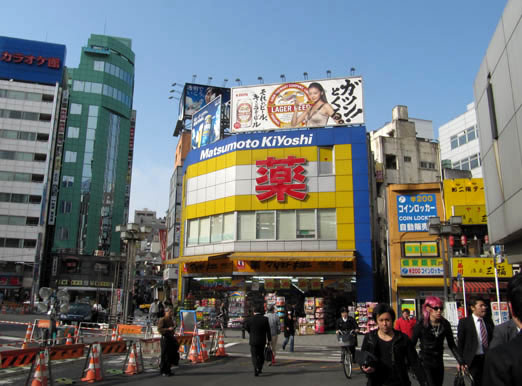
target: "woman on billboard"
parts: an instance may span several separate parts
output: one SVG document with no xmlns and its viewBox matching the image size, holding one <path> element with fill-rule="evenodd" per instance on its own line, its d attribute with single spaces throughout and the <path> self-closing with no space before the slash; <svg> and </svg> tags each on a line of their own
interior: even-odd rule
<svg viewBox="0 0 522 386">
<path fill-rule="evenodd" d="M 301 110 L 301 106 L 298 102 L 296 97 L 294 101 L 294 106 L 295 106 L 291 122 L 292 126 L 322 127 L 327 126 L 328 119 L 331 117 L 336 123 L 341 124 L 343 123 L 339 113 L 335 113 L 333 108 L 328 102 L 326 98 L 325 91 L 321 84 L 314 82 L 308 86 L 308 94 L 312 103 L 307 105 L 306 109 L 302 114 L 298 115 L 298 110 Z"/>
</svg>

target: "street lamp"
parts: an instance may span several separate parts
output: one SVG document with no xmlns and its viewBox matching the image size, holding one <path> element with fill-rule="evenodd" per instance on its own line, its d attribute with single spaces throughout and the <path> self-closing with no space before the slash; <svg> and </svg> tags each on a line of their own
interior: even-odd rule
<svg viewBox="0 0 522 386">
<path fill-rule="evenodd" d="M 151 231 L 151 227 L 147 226 L 140 226 L 139 224 L 131 223 L 127 223 L 129 224 L 116 226 L 116 232 L 121 232 L 120 237 L 127 246 L 126 252 L 127 256 L 126 267 L 123 285 L 124 294 L 123 313 L 123 323 L 126 323 L 130 312 L 130 307 L 129 297 L 134 291 L 134 286 L 136 262 L 136 256 L 137 242 L 143 240 Z"/>
<path fill-rule="evenodd" d="M 436 216 L 428 218 L 428 231 L 430 235 L 437 235 L 441 243 L 443 266 L 444 294 L 444 301 L 448 302 L 448 269 L 447 269 L 450 258 L 450 252 L 449 237 L 452 235 L 459 235 L 461 232 L 462 216 L 451 216 L 449 221 L 441 221 L 440 217 Z M 446 247 L 444 247 L 444 243 L 446 243 Z"/>
</svg>

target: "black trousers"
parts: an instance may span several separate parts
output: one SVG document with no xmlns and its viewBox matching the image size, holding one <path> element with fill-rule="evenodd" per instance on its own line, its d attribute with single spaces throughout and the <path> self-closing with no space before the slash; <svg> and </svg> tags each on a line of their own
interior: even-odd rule
<svg viewBox="0 0 522 386">
<path fill-rule="evenodd" d="M 485 356 L 483 355 L 477 355 L 473 358 L 470 368 L 469 366 L 469 370 L 473 378 L 474 382 L 474 386 L 481 386 L 482 384 L 482 375 L 484 368 L 484 364 Z M 491 386 L 493 385 L 488 385 Z"/>
<path fill-rule="evenodd" d="M 443 385 L 444 373 L 444 367 L 443 363 L 439 365 L 428 365 L 424 363 L 423 366 L 425 372 L 430 386 L 441 386 Z"/>
<path fill-rule="evenodd" d="M 251 345 L 250 347 L 251 353 L 251 357 L 254 368 L 255 369 L 260 370 L 263 368 L 264 360 L 264 351 L 265 345 Z"/>
<path fill-rule="evenodd" d="M 175 338 L 171 336 L 162 336 L 160 342 L 161 346 L 160 369 L 160 373 L 165 374 L 171 373 L 171 365 L 177 365 L 179 361 L 179 346 Z"/>
</svg>

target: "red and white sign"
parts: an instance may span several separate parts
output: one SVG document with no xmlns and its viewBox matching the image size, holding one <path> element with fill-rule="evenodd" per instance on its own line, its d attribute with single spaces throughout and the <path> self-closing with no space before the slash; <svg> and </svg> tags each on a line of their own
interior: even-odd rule
<svg viewBox="0 0 522 386">
<path fill-rule="evenodd" d="M 166 229 L 160 229 L 159 231 L 160 249 L 160 253 L 162 261 L 166 260 L 166 247 L 167 237 L 167 233 Z"/>
<path fill-rule="evenodd" d="M 265 160 L 256 161 L 257 171 L 261 176 L 256 178 L 257 185 L 255 189 L 259 194 L 256 195 L 259 201 L 264 201 L 276 196 L 279 202 L 284 202 L 287 195 L 299 200 L 303 200 L 307 197 L 308 193 L 306 192 L 307 186 L 305 182 L 306 176 L 302 173 L 306 171 L 302 165 L 307 163 L 306 158 L 297 158 L 293 155 L 285 159 L 277 159 L 273 157 L 269 157 Z M 295 180 L 299 183 L 294 183 Z"/>
</svg>

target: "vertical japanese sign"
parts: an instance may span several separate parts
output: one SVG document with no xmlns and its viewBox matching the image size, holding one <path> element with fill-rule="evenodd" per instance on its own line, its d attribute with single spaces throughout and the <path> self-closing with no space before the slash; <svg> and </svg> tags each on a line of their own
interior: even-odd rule
<svg viewBox="0 0 522 386">
<path fill-rule="evenodd" d="M 200 147 L 208 145 L 215 142 L 221 138 L 221 116 L 222 96 L 219 96 L 193 114 L 193 118 L 191 136 L 192 149 L 196 149 Z"/>
<path fill-rule="evenodd" d="M 427 223 L 429 218 L 437 216 L 436 195 L 434 194 L 418 194 L 414 195 L 397 195 L 397 208 L 399 232 L 428 232 Z"/>
<path fill-rule="evenodd" d="M 160 249 L 160 253 L 162 261 L 166 260 L 166 250 L 167 234 L 167 230 L 165 229 L 160 229 L 159 232 Z"/>
<path fill-rule="evenodd" d="M 364 124 L 362 77 L 349 77 L 314 81 L 300 82 L 232 88 L 231 97 L 231 132 L 259 131 L 287 128 L 359 125 Z"/>
</svg>

